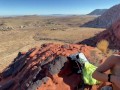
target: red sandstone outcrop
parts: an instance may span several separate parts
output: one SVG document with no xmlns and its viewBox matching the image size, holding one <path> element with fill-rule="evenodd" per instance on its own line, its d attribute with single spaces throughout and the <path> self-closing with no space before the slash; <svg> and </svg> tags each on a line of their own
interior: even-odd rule
<svg viewBox="0 0 120 90">
<path fill-rule="evenodd" d="M 99 17 L 95 19 L 92 21 L 88 22 L 82 26 L 87 27 L 100 28 L 104 28 L 108 27 L 113 23 L 120 18 L 120 4 L 119 4 L 117 5 L 116 5 L 112 7 L 109 9 Z"/>
<path fill-rule="evenodd" d="M 35 48 L 31 49 L 26 53 L 19 53 L 17 57 L 14 60 L 11 65 L 8 66 L 0 75 L 1 75 L 0 82 L 0 90 L 77 90 L 77 86 L 81 84 L 79 83 L 82 83 L 81 76 L 72 72 L 72 68 L 71 64 L 67 58 L 70 54 L 73 54 L 79 52 L 83 52 L 91 63 L 95 64 L 98 63 L 98 66 L 101 61 L 102 60 L 98 57 L 97 56 L 100 56 L 100 51 L 92 47 L 84 45 L 70 44 L 61 45 L 59 44 L 43 44 L 42 46 L 36 49 Z M 88 90 L 96 90 L 94 86 L 94 88 Z M 29 53 L 32 52 L 32 54 Z M 95 58 L 96 55 L 96 59 Z M 102 57 L 103 59 L 103 56 Z"/>
</svg>

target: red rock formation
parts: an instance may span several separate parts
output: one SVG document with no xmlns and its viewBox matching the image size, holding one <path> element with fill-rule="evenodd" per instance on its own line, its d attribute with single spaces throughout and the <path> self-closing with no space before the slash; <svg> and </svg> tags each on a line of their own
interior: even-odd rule
<svg viewBox="0 0 120 90">
<path fill-rule="evenodd" d="M 112 7 L 109 9 L 99 17 L 95 19 L 92 21 L 88 22 L 82 26 L 87 27 L 100 28 L 107 28 L 108 27 L 113 23 L 120 18 L 120 11 L 119 13 L 120 9 L 120 4 L 116 5 Z"/>
<path fill-rule="evenodd" d="M 119 20 L 112 25 L 110 26 L 112 27 L 110 27 L 106 30 L 98 34 L 96 38 L 97 39 L 97 43 L 98 42 L 103 39 L 107 39 L 105 40 L 109 41 L 110 45 L 109 44 L 109 48 L 116 49 L 120 50 L 120 20 Z"/>
<path fill-rule="evenodd" d="M 70 55 L 78 52 L 82 52 L 85 54 L 89 61 L 96 62 L 95 60 L 92 61 L 92 56 L 94 57 L 94 55 L 92 55 L 91 57 L 92 50 L 94 50 L 94 48 L 84 45 L 80 45 L 72 44 L 68 45 L 68 44 L 63 45 L 55 44 L 43 44 L 41 48 L 40 47 L 35 50 L 34 49 L 34 48 L 29 50 L 27 53 L 19 53 L 17 57 L 14 60 L 11 65 L 4 70 L 1 74 L 0 83 L 0 90 L 76 90 L 77 86 L 81 84 L 82 82 L 81 76 L 72 72 L 72 67 L 70 62 L 69 61 L 66 57 Z M 32 55 L 29 53 L 33 51 Z M 97 89 L 93 89 L 91 90 L 95 90 Z M 30 57 L 31 55 L 33 57 Z M 21 60 L 19 59 L 22 58 Z"/>
<path fill-rule="evenodd" d="M 91 38 L 84 40 L 78 43 L 82 44 L 86 44 L 90 46 L 96 46 L 96 45 L 100 40 L 105 39 L 109 42 L 109 48 L 113 49 L 120 50 L 120 19 L 118 20 L 114 23 L 108 28 L 102 32 L 99 33 L 95 36 Z"/>
</svg>

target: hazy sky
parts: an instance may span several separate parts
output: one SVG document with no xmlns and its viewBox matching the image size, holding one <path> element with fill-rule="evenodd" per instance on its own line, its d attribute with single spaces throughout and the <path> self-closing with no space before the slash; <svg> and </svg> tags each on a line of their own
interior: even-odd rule
<svg viewBox="0 0 120 90">
<path fill-rule="evenodd" d="M 120 3 L 120 0 L 0 0 L 0 15 L 27 15 L 31 14 L 29 15 L 37 14 L 41 15 L 46 14 L 86 14 L 90 12 L 95 9 L 103 9 L 110 8 L 112 6 Z"/>
</svg>

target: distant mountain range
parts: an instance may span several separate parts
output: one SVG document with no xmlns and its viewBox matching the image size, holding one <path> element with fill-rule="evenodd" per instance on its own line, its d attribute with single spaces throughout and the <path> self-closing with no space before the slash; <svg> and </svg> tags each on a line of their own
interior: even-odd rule
<svg viewBox="0 0 120 90">
<path fill-rule="evenodd" d="M 107 28 L 113 23 L 118 20 L 120 20 L 120 4 L 116 4 L 118 5 L 115 5 L 110 8 L 100 16 L 91 21 L 88 22 L 81 26 L 83 27 L 87 27 L 100 28 Z"/>
<path fill-rule="evenodd" d="M 95 10 L 88 14 L 89 15 L 101 15 L 109 9 L 95 9 Z"/>
</svg>

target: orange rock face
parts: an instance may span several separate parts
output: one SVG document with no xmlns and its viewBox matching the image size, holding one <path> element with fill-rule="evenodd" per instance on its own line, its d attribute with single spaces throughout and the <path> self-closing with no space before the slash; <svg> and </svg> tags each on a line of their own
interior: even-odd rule
<svg viewBox="0 0 120 90">
<path fill-rule="evenodd" d="M 77 90 L 77 87 L 82 83 L 83 83 L 81 79 L 81 75 L 73 73 L 71 64 L 67 58 L 70 54 L 74 54 L 79 52 L 83 52 L 86 56 L 90 62 L 96 63 L 95 59 L 94 61 L 92 57 L 92 56 L 94 57 L 95 56 L 91 54 L 94 49 L 93 47 L 86 46 L 86 45 L 68 44 L 62 45 L 58 44 L 54 44 L 50 43 L 51 44 L 44 44 L 40 47 L 36 49 L 33 48 L 33 52 L 31 48 L 27 53 L 19 53 L 17 57 L 14 60 L 11 65 L 10 65 L 1 73 L 0 86 L 0 90 Z M 32 52 L 32 55 L 29 53 Z M 92 90 L 94 90 L 93 88 Z M 30 55 L 32 56 L 29 56 Z"/>
</svg>

